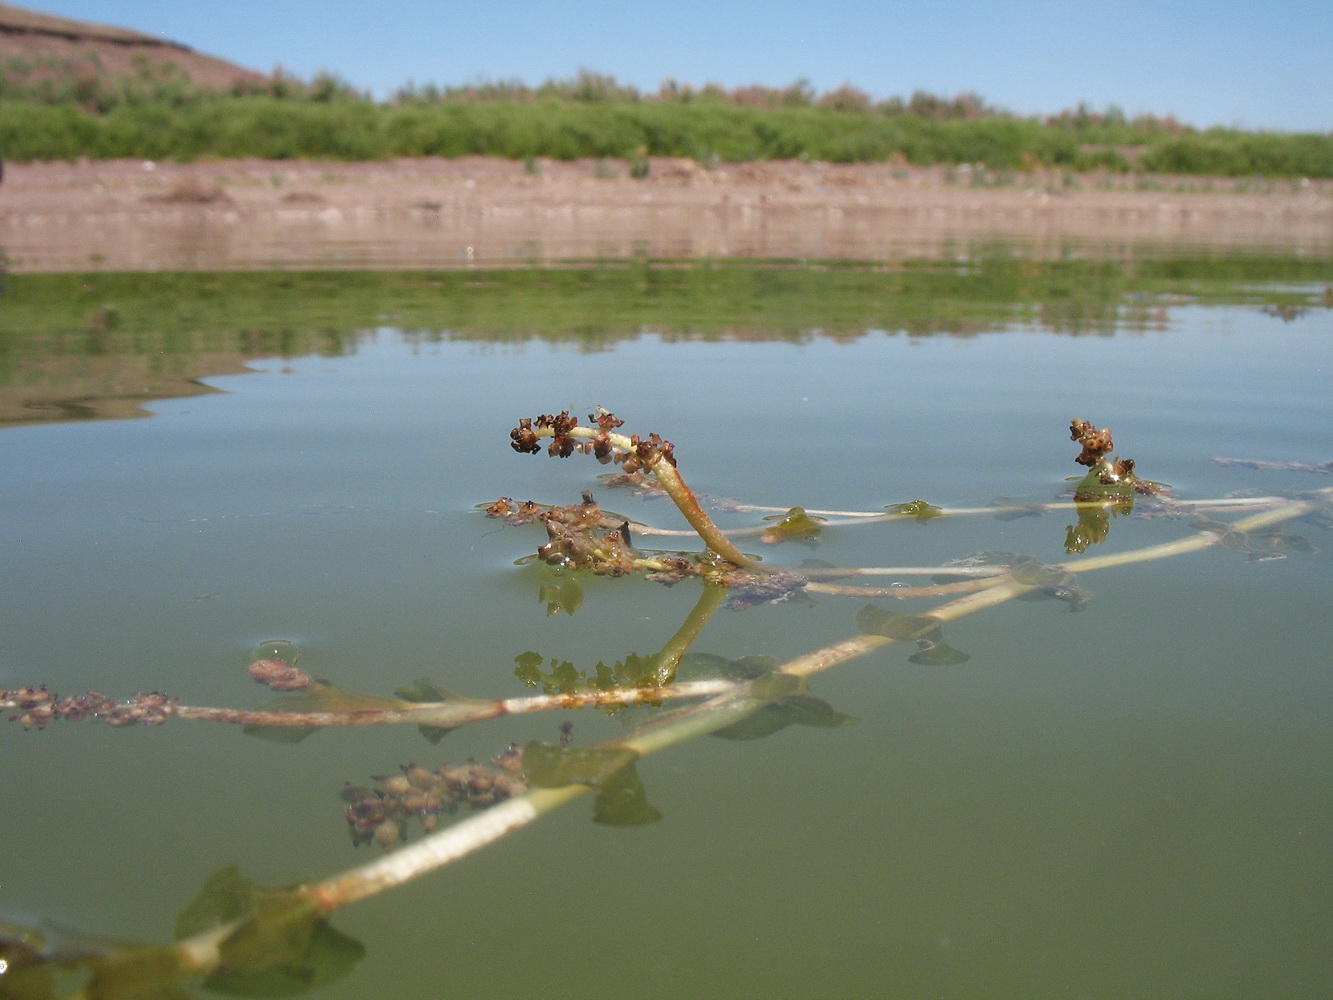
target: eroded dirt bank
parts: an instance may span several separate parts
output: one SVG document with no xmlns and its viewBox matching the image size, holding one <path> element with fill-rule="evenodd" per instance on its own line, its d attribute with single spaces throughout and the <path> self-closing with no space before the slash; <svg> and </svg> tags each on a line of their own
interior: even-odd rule
<svg viewBox="0 0 1333 1000">
<path fill-rule="evenodd" d="M 8 165 L 0 189 L 0 248 L 11 271 L 501 266 L 608 257 L 892 260 L 961 251 L 977 241 L 1012 241 L 1043 257 L 1079 249 L 1233 248 L 1323 254 L 1333 253 L 1333 181 L 1233 181 L 1224 179 L 978 175 L 965 170 L 799 163 L 726 164 L 709 171 L 688 160 L 654 160 L 647 178 L 630 178 L 623 162 L 530 163 L 468 158 L 356 163 L 234 161 L 188 164 L 129 161 Z"/>
</svg>

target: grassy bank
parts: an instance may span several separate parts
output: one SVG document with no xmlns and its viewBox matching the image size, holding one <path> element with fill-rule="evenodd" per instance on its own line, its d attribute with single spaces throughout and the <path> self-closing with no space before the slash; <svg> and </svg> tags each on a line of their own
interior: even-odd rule
<svg viewBox="0 0 1333 1000">
<path fill-rule="evenodd" d="M 1084 108 L 1041 119 L 1010 115 L 970 96 L 947 100 L 923 94 L 876 103 L 848 86 L 821 96 L 798 84 L 785 89 L 697 90 L 670 84 L 648 97 L 593 73 L 531 89 L 520 84 L 448 89 L 406 88 L 387 102 L 374 102 L 331 77 L 304 83 L 284 79 L 224 94 L 200 90 L 179 79 L 108 82 L 65 80 L 51 71 L 34 83 L 22 66 L 0 67 L 0 155 L 15 161 L 121 157 L 184 160 L 245 157 L 365 160 L 397 157 L 486 155 L 517 159 L 619 158 L 644 164 L 648 156 L 689 157 L 704 163 L 803 158 L 833 162 L 899 162 L 916 165 L 980 163 L 991 169 L 1133 170 L 1226 176 L 1333 177 L 1333 135 L 1260 133 L 1228 129 L 1195 130 L 1167 118 L 1127 118 L 1113 108 L 1101 113 Z"/>
</svg>

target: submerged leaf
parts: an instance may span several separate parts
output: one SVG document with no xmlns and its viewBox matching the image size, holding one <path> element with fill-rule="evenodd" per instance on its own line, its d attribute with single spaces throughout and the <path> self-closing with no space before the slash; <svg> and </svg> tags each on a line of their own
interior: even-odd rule
<svg viewBox="0 0 1333 1000">
<path fill-rule="evenodd" d="M 750 692 L 755 698 L 776 699 L 799 693 L 804 690 L 808 683 L 806 678 L 792 674 L 780 672 L 771 672 L 754 680 L 750 687 Z"/>
<path fill-rule="evenodd" d="M 199 894 L 178 913 L 174 930 L 177 941 L 190 937 L 247 915 L 253 908 L 254 895 L 258 890 L 233 866 L 227 866 L 217 871 L 207 879 Z"/>
<path fill-rule="evenodd" d="M 797 693 L 774 700 L 738 722 L 714 731 L 712 735 L 725 739 L 748 740 L 762 738 L 794 724 L 821 727 L 835 727 L 853 724 L 859 720 L 854 717 L 833 709 L 830 704 L 822 699 L 807 693 Z"/>
<path fill-rule="evenodd" d="M 908 657 L 909 662 L 925 665 L 936 666 L 947 666 L 960 664 L 970 660 L 970 655 L 960 651 L 942 642 L 933 642 L 929 640 L 920 640 L 918 644 L 920 648 L 917 652 Z"/>
<path fill-rule="evenodd" d="M 56 996 L 54 978 L 54 971 L 48 963 L 42 962 L 26 966 L 13 964 L 13 959 L 8 959 L 0 951 L 0 962 L 8 962 L 7 966 L 0 978 L 0 1000 L 53 1000 Z"/>
<path fill-rule="evenodd" d="M 394 697 L 415 704 L 430 703 L 458 702 L 472 700 L 453 692 L 439 687 L 427 678 L 420 678 L 400 687 L 393 692 Z"/>
<path fill-rule="evenodd" d="M 601 787 L 594 801 L 593 820 L 606 825 L 627 826 L 645 825 L 661 820 L 662 814 L 647 801 L 645 792 L 635 764 L 631 762 Z"/>
<path fill-rule="evenodd" d="M 190 1000 L 183 984 L 193 973 L 183 965 L 181 955 L 172 948 L 141 946 L 92 936 L 46 923 L 41 930 L 0 921 L 0 1000 L 51 1000 L 56 996 L 57 970 L 86 970 L 91 974 L 79 995 L 92 1000 Z"/>
<path fill-rule="evenodd" d="M 1011 571 L 1014 581 L 1025 586 L 1050 588 L 1068 585 L 1074 578 L 1074 574 L 1060 567 L 1046 565 L 1033 558 L 1028 557 L 1023 559 L 1013 566 Z"/>
<path fill-rule="evenodd" d="M 642 825 L 660 820 L 661 814 L 648 803 L 635 764 L 639 754 L 630 748 L 602 746 L 585 748 L 570 748 L 534 741 L 525 746 L 523 757 L 524 772 L 530 783 L 538 787 L 555 788 L 575 784 L 583 784 L 597 791 L 594 807 L 594 821 L 610 825 Z"/>
<path fill-rule="evenodd" d="M 229 866 L 211 876 L 197 897 L 178 915 L 175 931 L 179 940 L 231 923 L 239 924 L 220 944 L 221 967 L 204 979 L 205 989 L 245 996 L 289 996 L 316 989 L 346 974 L 364 955 L 364 946 L 331 927 L 321 916 L 313 899 L 298 889 L 268 889 L 247 881 L 235 867 Z"/>
<path fill-rule="evenodd" d="M 939 631 L 941 624 L 940 619 L 927 615 L 906 615 L 879 608 L 872 604 L 866 604 L 856 616 L 856 625 L 862 634 L 877 635 L 901 641 L 932 638 Z"/>
<path fill-rule="evenodd" d="M 186 996 L 179 983 L 187 975 L 171 949 L 151 948 L 89 934 L 46 921 L 39 928 L 0 921 L 0 1000 L 51 1000 L 56 994 L 57 970 L 85 969 L 91 973 L 85 995 L 111 997 L 126 1000 L 143 997 L 149 1000 L 175 1000 Z"/>
<path fill-rule="evenodd" d="M 345 975 L 364 957 L 365 949 L 361 943 L 337 930 L 321 918 L 310 918 L 305 923 L 306 914 L 287 914 L 272 909 L 252 919 L 223 944 L 224 968 L 202 981 L 205 988 L 213 991 L 244 996 L 291 996 L 315 990 Z M 291 926 L 277 927 L 279 921 L 291 921 Z"/>
<path fill-rule="evenodd" d="M 190 974 L 182 966 L 181 957 L 174 949 L 159 947 L 141 947 L 107 956 L 96 961 L 93 966 L 93 974 L 82 994 L 91 1000 L 189 1000 L 190 996 L 182 983 Z"/>
<path fill-rule="evenodd" d="M 1091 592 L 1083 588 L 1072 585 L 1065 585 L 1052 587 L 1039 588 L 1023 594 L 1018 595 L 1018 600 L 1029 601 L 1038 601 L 1052 599 L 1063 602 L 1067 605 L 1065 610 L 1071 612 L 1078 612 L 1084 610 L 1092 597 Z"/>
<path fill-rule="evenodd" d="M 0 996 L 0 1000 L 50 1000 L 55 997 L 55 971 L 43 936 L 34 928 L 0 922 Z"/>
<path fill-rule="evenodd" d="M 571 748 L 533 740 L 524 748 L 523 761 L 524 771 L 530 783 L 538 787 L 555 788 L 576 783 L 598 788 L 618 771 L 632 763 L 640 755 L 628 747 L 599 746 L 583 748 Z"/>
<path fill-rule="evenodd" d="M 457 703 L 478 701 L 439 687 L 426 678 L 421 678 L 395 690 L 394 696 L 408 702 L 417 703 Z M 419 725 L 417 728 L 423 737 L 433 744 L 437 743 L 457 727 L 450 727 L 431 725 Z"/>
</svg>

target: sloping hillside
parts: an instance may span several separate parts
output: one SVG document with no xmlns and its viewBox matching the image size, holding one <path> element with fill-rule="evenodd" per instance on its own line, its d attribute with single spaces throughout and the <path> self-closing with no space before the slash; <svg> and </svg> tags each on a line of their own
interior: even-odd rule
<svg viewBox="0 0 1333 1000">
<path fill-rule="evenodd" d="M 259 83 L 266 79 L 265 75 L 168 40 L 132 30 L 77 21 L 0 3 L 0 66 L 8 86 L 29 87 L 71 79 L 99 82 L 104 85 L 126 77 L 141 81 L 179 80 L 207 89 L 225 89 L 239 82 Z"/>
</svg>

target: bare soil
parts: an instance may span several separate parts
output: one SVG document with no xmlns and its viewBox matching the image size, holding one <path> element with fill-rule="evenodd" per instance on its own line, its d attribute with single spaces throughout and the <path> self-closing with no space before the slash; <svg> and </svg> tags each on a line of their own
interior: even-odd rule
<svg viewBox="0 0 1333 1000">
<path fill-rule="evenodd" d="M 367 163 L 231 161 L 184 164 L 127 161 L 7 165 L 0 191 L 0 248 L 11 271 L 303 268 L 438 268 L 524 265 L 607 258 L 761 258 L 888 261 L 962 253 L 977 242 L 1010 241 L 1032 254 L 1165 252 L 1186 249 L 1262 250 L 1327 255 L 1333 251 L 1333 181 L 1255 181 L 1155 176 L 973 175 L 967 170 L 789 162 L 724 165 L 710 171 L 689 160 L 654 159 L 647 178 L 631 178 L 624 163 L 429 158 Z"/>
<path fill-rule="evenodd" d="M 204 89 L 224 89 L 239 81 L 260 82 L 267 78 L 262 74 L 156 36 L 127 29 L 73 20 L 0 3 L 0 60 L 17 60 L 31 67 L 26 77 L 29 84 L 47 76 L 60 80 L 75 72 L 82 80 L 98 79 L 111 85 L 118 77 L 140 82 L 144 71 L 187 79 Z"/>
</svg>

